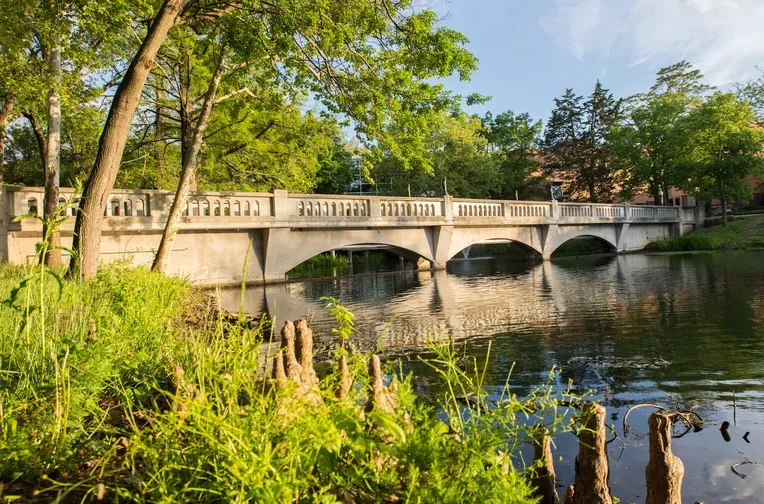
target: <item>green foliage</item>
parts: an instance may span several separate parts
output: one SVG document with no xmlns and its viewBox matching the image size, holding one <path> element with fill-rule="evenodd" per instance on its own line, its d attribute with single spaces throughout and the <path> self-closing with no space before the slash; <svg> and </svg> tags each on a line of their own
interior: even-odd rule
<svg viewBox="0 0 764 504">
<path fill-rule="evenodd" d="M 95 146 L 103 124 L 102 95 L 110 86 L 110 79 L 119 72 L 123 57 L 135 41 L 131 25 L 134 19 L 149 16 L 152 3 L 144 0 L 134 2 L 81 0 L 70 2 L 41 2 L 34 0 L 20 0 L 3 5 L 3 15 L 0 19 L 0 58 L 4 63 L 0 69 L 0 95 L 14 98 L 16 116 L 32 117 L 39 123 L 43 136 L 45 132 L 48 91 L 55 90 L 60 97 L 62 113 L 62 135 L 61 144 L 62 180 L 71 183 L 77 176 L 87 172 L 95 156 Z M 42 186 L 42 156 L 44 149 L 26 138 L 16 139 L 16 135 L 30 136 L 28 127 L 16 124 L 11 132 L 10 168 L 15 176 L 10 181 Z M 53 45 L 61 48 L 62 74 L 53 76 L 46 60 L 47 52 Z"/>
<path fill-rule="evenodd" d="M 335 137 L 332 148 L 327 152 L 319 156 L 319 169 L 316 175 L 318 182 L 315 188 L 315 192 L 319 194 L 341 194 L 347 191 L 351 183 L 356 177 L 354 166 L 351 153 L 341 141 L 340 137 Z"/>
<path fill-rule="evenodd" d="M 553 252 L 553 257 L 569 257 L 589 255 L 600 254 L 613 253 L 613 249 L 603 241 L 595 239 L 579 238 L 570 240 L 564 243 Z"/>
<path fill-rule="evenodd" d="M 333 256 L 329 253 L 324 253 L 312 257 L 286 273 L 288 278 L 300 278 L 322 276 L 331 276 L 335 270 L 338 273 L 346 273 L 349 269 L 349 262 L 347 256 L 337 255 Z"/>
<path fill-rule="evenodd" d="M 550 175 L 563 180 L 566 193 L 573 199 L 582 199 L 582 194 L 587 194 L 590 201 L 611 201 L 613 196 L 613 173 L 611 165 L 611 131 L 619 120 L 621 103 L 606 89 L 598 81 L 592 94 L 585 102 L 583 96 L 575 95 L 572 89 L 567 89 L 563 96 L 555 100 L 555 106 L 545 131 L 543 144 L 546 164 Z"/>
<path fill-rule="evenodd" d="M 450 113 L 440 112 L 430 115 L 430 133 L 424 140 L 424 147 L 427 153 L 427 165 L 431 167 L 431 171 L 410 171 L 392 151 L 385 154 L 374 167 L 373 178 L 382 187 L 386 187 L 389 182 L 392 194 L 407 195 L 410 187 L 411 196 L 443 196 L 447 184 L 448 193 L 454 197 L 475 198 L 487 197 L 494 194 L 498 185 L 499 176 L 497 159 L 491 155 L 486 137 L 487 128 L 478 117 L 459 112 Z"/>
<path fill-rule="evenodd" d="M 682 186 L 698 195 L 711 195 L 719 199 L 724 203 L 729 200 L 750 200 L 751 189 L 744 182 L 746 175 L 764 175 L 764 160 L 761 155 L 764 148 L 764 133 L 759 127 L 754 125 L 755 115 L 750 105 L 740 101 L 734 94 L 717 92 L 706 100 L 682 121 L 681 125 L 685 128 L 691 140 L 686 147 L 685 165 L 688 173 L 687 181 Z"/>
<path fill-rule="evenodd" d="M 739 250 L 764 248 L 764 216 L 756 215 L 735 219 L 726 226 L 715 226 L 681 236 L 658 241 L 650 244 L 649 249 L 664 252 L 698 251 L 713 250 Z"/>
<path fill-rule="evenodd" d="M 320 300 L 326 303 L 325 307 L 337 323 L 337 327 L 333 328 L 332 332 L 337 335 L 342 349 L 347 345 L 351 336 L 357 332 L 355 325 L 355 315 L 341 303 L 338 299 L 331 297 L 322 297 Z"/>
<path fill-rule="evenodd" d="M 760 125 L 764 123 L 764 73 L 759 69 L 761 73 L 760 73 L 759 77 L 737 85 L 737 94 L 740 99 L 748 103 L 752 108 L 756 116 L 756 120 Z"/>
<path fill-rule="evenodd" d="M 538 157 L 539 142 L 543 127 L 541 121 L 533 121 L 528 113 L 516 114 L 511 111 L 506 111 L 494 117 L 489 111 L 483 119 L 485 127 L 484 131 L 490 147 L 499 160 L 499 177 L 501 181 L 501 188 L 496 191 L 496 195 L 504 199 L 513 199 L 517 196 L 521 199 L 542 199 L 547 195 L 548 191 L 539 174 L 541 166 Z"/>
<path fill-rule="evenodd" d="M 363 412 L 369 378 L 366 369 L 367 356 L 349 355 L 354 388 L 347 399 L 335 399 L 333 372 L 320 381 L 321 402 L 308 404 L 295 399 L 294 389 L 275 389 L 259 378 L 266 361 L 260 351 L 262 332 L 210 311 L 210 303 L 181 280 L 143 270 L 114 265 L 102 270 L 95 279 L 85 282 L 66 280 L 60 286 L 49 277 L 32 280 L 21 292 L 43 292 L 45 301 L 26 326 L 28 341 L 18 332 L 25 313 L 0 305 L 0 319 L 7 330 L 0 335 L 0 469 L 4 498 L 91 500 L 162 502 L 235 500 L 264 502 L 305 500 L 334 503 L 348 496 L 360 501 L 401 500 L 421 502 L 535 502 L 527 480 L 530 468 L 515 469 L 510 457 L 537 432 L 532 423 L 547 425 L 552 431 L 568 429 L 568 420 L 551 386 L 540 389 L 524 400 L 516 397 L 506 387 L 499 401 L 485 390 L 485 365 L 463 367 L 452 344 L 437 343 L 432 347 L 436 358 L 424 360 L 442 379 L 442 396 L 430 407 L 417 398 L 409 379 L 399 374 L 399 407 L 409 415 Z M 346 341 L 354 331 L 353 315 L 335 299 L 328 302 L 338 321 L 337 335 Z M 19 267 L 0 267 L 0 294 L 6 296 L 24 273 Z M 47 334 L 47 347 L 40 346 L 42 330 Z"/>
<path fill-rule="evenodd" d="M 707 233 L 695 233 L 682 236 L 673 237 L 650 244 L 649 249 L 664 252 L 701 251 L 722 249 L 721 242 L 714 236 Z"/>
<path fill-rule="evenodd" d="M 682 120 L 701 103 L 703 94 L 710 88 L 701 83 L 703 75 L 684 61 L 659 71 L 655 83 L 649 93 L 633 96 L 627 100 L 627 120 L 613 130 L 614 165 L 624 174 L 623 184 L 627 194 L 633 190 L 647 187 L 656 202 L 667 202 L 670 186 L 682 187 L 688 176 L 683 163 L 685 147 L 693 142 L 691 132 L 684 127 Z"/>
</svg>

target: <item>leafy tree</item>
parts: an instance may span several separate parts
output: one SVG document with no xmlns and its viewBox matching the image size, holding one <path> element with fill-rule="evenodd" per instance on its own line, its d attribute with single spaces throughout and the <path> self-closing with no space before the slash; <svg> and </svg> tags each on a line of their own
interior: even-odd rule
<svg viewBox="0 0 764 504">
<path fill-rule="evenodd" d="M 113 186 L 134 113 L 150 68 L 159 48 L 181 11 L 184 19 L 226 23 L 231 51 L 249 55 L 248 64 L 258 67 L 281 86 L 313 93 L 330 112 L 345 114 L 352 119 L 358 133 L 366 142 L 386 149 L 402 159 L 406 168 L 422 166 L 427 168 L 422 140 L 428 131 L 427 111 L 444 108 L 452 100 L 434 80 L 456 73 L 466 79 L 475 68 L 476 60 L 463 46 L 467 40 L 455 30 L 435 26 L 439 18 L 430 10 L 413 11 L 410 0 L 356 0 L 341 2 L 310 2 L 303 0 L 280 0 L 273 2 L 251 0 L 225 5 L 200 1 L 166 0 L 150 25 L 141 48 L 130 65 L 116 93 L 101 139 L 98 155 L 84 193 L 86 211 L 78 213 L 75 242 L 80 258 L 80 270 L 86 278 L 96 273 L 104 197 Z M 392 116 L 408 126 L 392 137 L 386 128 Z"/>
<path fill-rule="evenodd" d="M 494 117 L 489 111 L 484 118 L 485 133 L 490 148 L 498 159 L 501 185 L 496 191 L 497 195 L 506 199 L 518 197 L 524 199 L 535 199 L 544 198 L 547 194 L 541 178 L 538 174 L 541 168 L 538 149 L 543 126 L 541 121 L 534 121 L 528 113 L 516 114 L 511 111 L 506 111 Z"/>
<path fill-rule="evenodd" d="M 647 186 L 656 203 L 669 204 L 669 189 L 673 186 L 681 186 L 688 174 L 683 171 L 684 148 L 688 141 L 686 129 L 679 122 L 701 103 L 703 94 L 710 88 L 701 82 L 703 75 L 684 61 L 660 70 L 656 81 L 649 93 L 631 97 L 628 101 L 626 120 L 613 131 L 613 150 L 616 166 L 626 173 L 625 185 L 628 190 Z"/>
<path fill-rule="evenodd" d="M 754 123 L 755 113 L 750 105 L 737 99 L 734 94 L 717 92 L 681 121 L 681 126 L 687 129 L 692 140 L 687 144 L 687 154 L 686 163 L 691 174 L 685 188 L 700 194 L 710 194 L 721 201 L 723 225 L 727 224 L 726 208 L 729 199 L 737 199 L 750 198 L 751 189 L 743 182 L 746 176 L 764 174 L 764 131 Z"/>
<path fill-rule="evenodd" d="M 392 151 L 374 166 L 373 176 L 376 183 L 384 187 L 389 180 L 391 194 L 401 195 L 424 196 L 442 196 L 447 188 L 449 194 L 456 197 L 471 198 L 484 198 L 497 194 L 499 183 L 498 163 L 495 156 L 491 155 L 486 137 L 486 130 L 480 118 L 460 112 L 454 113 L 441 112 L 431 115 L 430 120 L 433 129 L 424 141 L 424 147 L 429 156 L 425 162 L 433 168 L 429 171 L 421 170 L 410 171 Z"/>
<path fill-rule="evenodd" d="M 126 142 L 129 135 L 133 116 L 140 100 L 144 84 L 149 74 L 158 51 L 166 36 L 184 5 L 184 0 L 164 0 L 149 26 L 140 47 L 128 67 L 114 95 L 105 125 L 99 140 L 98 152 L 91 173 L 86 182 L 75 226 L 73 246 L 79 260 L 70 262 L 70 272 L 75 272 L 79 269 L 85 277 L 91 277 L 95 275 L 100 254 L 100 236 L 102 217 L 108 193 L 113 187 Z"/>
<path fill-rule="evenodd" d="M 319 167 L 317 174 L 318 183 L 315 188 L 315 192 L 322 194 L 341 194 L 345 192 L 356 176 L 351 152 L 347 149 L 340 136 L 334 136 L 331 148 L 326 152 L 321 154 L 318 159 Z"/>
<path fill-rule="evenodd" d="M 737 85 L 737 94 L 740 99 L 750 104 L 754 111 L 757 123 L 761 126 L 764 126 L 764 71 L 760 70 L 761 73 L 759 77 Z"/>
<path fill-rule="evenodd" d="M 713 88 L 701 82 L 704 77 L 700 71 L 694 68 L 690 62 L 684 60 L 677 63 L 661 69 L 656 73 L 656 81 L 650 89 L 650 94 L 659 95 L 674 94 L 687 97 L 697 97 L 702 96 Z"/>
<path fill-rule="evenodd" d="M 60 169 L 60 178 L 63 185 L 72 186 L 85 177 L 94 159 L 97 147 L 97 139 L 103 124 L 103 112 L 95 107 L 79 106 L 62 109 L 62 133 Z M 44 186 L 44 157 L 41 157 L 41 149 L 44 153 L 47 136 L 43 126 L 32 113 L 27 117 L 33 120 L 15 121 L 8 131 L 8 141 L 6 153 L 6 168 L 5 179 L 7 183 L 31 186 Z"/>
<path fill-rule="evenodd" d="M 19 0 L 3 4 L 3 15 L 0 19 L 0 52 L 9 62 L 8 74 L 0 78 L 6 88 L 6 105 L 9 98 L 29 121 L 36 136 L 44 171 L 45 200 L 44 205 L 44 229 L 48 224 L 48 217 L 55 215 L 58 209 L 58 194 L 62 140 L 62 124 L 65 108 L 88 107 L 91 90 L 96 89 L 95 97 L 103 92 L 103 80 L 107 79 L 107 69 L 114 56 L 122 46 L 127 15 L 132 9 L 127 2 L 99 2 L 92 0 L 80 0 L 69 2 L 40 2 L 36 0 Z M 44 257 L 47 265 L 60 266 L 59 232 L 52 232 L 49 251 Z M 89 78 L 98 73 L 96 80 Z M 46 118 L 44 128 L 42 118 Z"/>
</svg>

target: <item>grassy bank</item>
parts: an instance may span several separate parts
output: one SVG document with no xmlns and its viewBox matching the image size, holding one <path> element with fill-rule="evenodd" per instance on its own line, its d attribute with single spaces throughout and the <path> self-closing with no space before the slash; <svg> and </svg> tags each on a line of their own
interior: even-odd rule
<svg viewBox="0 0 764 504">
<path fill-rule="evenodd" d="M 730 222 L 725 226 L 715 226 L 681 236 L 658 241 L 649 245 L 648 250 L 664 252 L 695 251 L 722 250 L 739 250 L 764 249 L 764 214 L 738 218 Z"/>
<path fill-rule="evenodd" d="M 456 365 L 460 352 L 447 344 L 433 346 L 437 357 L 426 362 L 441 379 L 425 400 L 415 395 L 409 379 L 388 362 L 384 377 L 369 371 L 369 356 L 338 350 L 331 373 L 316 379 L 303 341 L 297 346 L 302 365 L 287 362 L 275 381 L 258 375 L 262 331 L 242 318 L 218 313 L 210 299 L 181 280 L 139 269 L 111 266 L 89 282 L 59 281 L 39 268 L 29 271 L 7 266 L 0 269 L 0 349 L 0 497 L 25 501 L 96 500 L 127 502 L 484 502 L 535 503 L 529 481 L 532 469 L 510 463 L 520 446 L 537 434 L 540 423 L 553 431 L 571 427 L 549 413 L 559 402 L 546 387 L 524 401 L 504 391 L 501 400 L 489 404 L 483 386 L 484 370 L 479 363 Z M 340 306 L 333 306 L 338 336 L 349 349 L 353 340 L 353 316 Z"/>
</svg>

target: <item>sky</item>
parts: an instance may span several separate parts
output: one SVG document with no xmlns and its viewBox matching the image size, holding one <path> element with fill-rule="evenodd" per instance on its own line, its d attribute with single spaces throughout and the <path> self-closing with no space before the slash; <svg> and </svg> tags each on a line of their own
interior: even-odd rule
<svg viewBox="0 0 764 504">
<path fill-rule="evenodd" d="M 479 58 L 479 69 L 469 82 L 460 82 L 457 77 L 445 80 L 447 87 L 463 95 L 478 93 L 491 96 L 492 100 L 485 105 L 467 109 L 481 114 L 488 110 L 497 113 L 510 109 L 516 112 L 527 112 L 537 119 L 547 120 L 553 106 L 553 100 L 570 87 L 579 94 L 589 95 L 598 79 L 619 98 L 648 90 L 658 69 L 686 59 L 703 72 L 707 83 L 725 89 L 734 89 L 734 84 L 760 75 L 757 65 L 764 69 L 764 0 L 430 0 L 428 6 L 442 16 L 442 23 L 461 32 L 471 40 L 467 47 Z"/>
</svg>

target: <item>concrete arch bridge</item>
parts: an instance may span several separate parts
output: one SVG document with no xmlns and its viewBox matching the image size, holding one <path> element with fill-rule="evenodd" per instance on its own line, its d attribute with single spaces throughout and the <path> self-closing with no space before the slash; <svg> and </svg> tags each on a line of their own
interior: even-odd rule
<svg viewBox="0 0 764 504">
<path fill-rule="evenodd" d="M 391 247 L 400 254 L 436 269 L 444 268 L 447 261 L 472 245 L 480 243 L 515 242 L 525 245 L 547 260 L 566 241 L 580 237 L 594 237 L 608 243 L 617 253 L 641 250 L 651 241 L 681 234 L 697 225 L 701 218 L 697 210 L 666 207 L 524 201 L 471 200 L 450 198 L 408 198 L 344 195 L 337 196 L 292 194 L 279 190 L 269 193 L 206 192 L 190 194 L 172 252 L 169 272 L 188 276 L 196 282 L 207 284 L 249 282 L 282 282 L 287 272 L 308 259 L 323 252 L 367 245 Z M 101 250 L 102 261 L 124 260 L 137 264 L 149 264 L 158 245 L 174 194 L 168 191 L 114 190 L 105 203 Z M 43 188 L 4 186 L 0 203 L 0 255 L 4 261 L 20 263 L 34 256 L 34 245 L 41 237 L 41 224 L 35 219 L 13 220 L 43 206 Z M 71 189 L 61 189 L 61 202 L 70 200 L 76 204 L 61 231 L 63 244 L 70 245 L 77 198 Z"/>
</svg>

